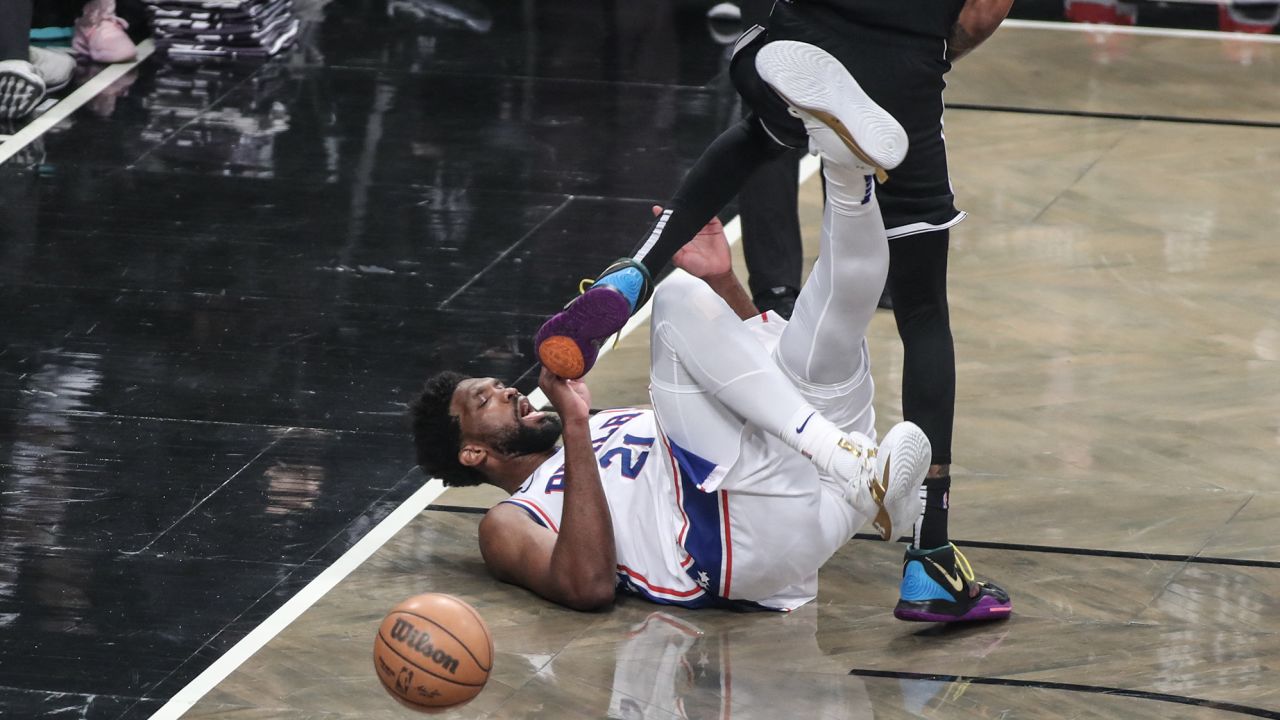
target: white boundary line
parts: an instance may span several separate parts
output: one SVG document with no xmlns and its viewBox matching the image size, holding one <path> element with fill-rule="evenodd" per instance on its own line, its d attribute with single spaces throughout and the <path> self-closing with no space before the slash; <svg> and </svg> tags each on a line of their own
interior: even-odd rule
<svg viewBox="0 0 1280 720">
<path fill-rule="evenodd" d="M 431 479 L 334 563 L 181 690 L 153 715 L 149 720 L 173 720 L 179 718 L 205 695 L 339 583 L 418 515 L 445 490 L 441 479 Z M 649 319 L 652 310 L 652 302 L 645 304 L 619 332 L 620 341 Z M 817 156 L 806 155 L 800 165 L 800 183 L 807 181 L 820 167 Z M 726 236 L 731 247 L 741 239 L 741 220 L 736 216 L 725 227 Z M 536 408 L 548 402 L 539 388 L 527 397 Z M 601 349 L 596 363 L 610 350 L 610 346 Z"/>
<path fill-rule="evenodd" d="M 1280 43 L 1280 35 L 1217 31 L 1148 27 L 1122 26 L 1088 23 L 1072 23 L 1057 21 L 1041 21 L 1009 19 L 1000 24 L 1002 28 L 1032 29 L 1077 32 L 1139 35 L 1148 36 L 1240 41 L 1264 43 Z"/>
<path fill-rule="evenodd" d="M 180 717 L 207 693 L 354 570 L 420 513 L 445 490 L 441 479 L 431 479 L 330 566 L 174 696 L 152 716 L 150 720 L 168 720 Z"/>
<path fill-rule="evenodd" d="M 137 57 L 134 62 L 112 64 L 90 79 L 47 111 L 33 120 L 16 133 L 0 144 L 0 165 L 96 96 L 104 89 L 135 67 L 152 54 L 154 47 L 152 40 L 146 39 L 137 46 Z"/>
</svg>

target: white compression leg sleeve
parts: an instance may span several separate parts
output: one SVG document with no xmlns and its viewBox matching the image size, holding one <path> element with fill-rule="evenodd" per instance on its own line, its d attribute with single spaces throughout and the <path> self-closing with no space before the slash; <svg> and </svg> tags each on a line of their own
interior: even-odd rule
<svg viewBox="0 0 1280 720">
<path fill-rule="evenodd" d="M 847 167 L 824 161 L 827 197 L 818 259 L 797 300 L 794 313 L 779 342 L 777 355 L 787 371 L 806 383 L 831 386 L 845 383 L 866 369 L 861 367 L 866 330 L 873 316 L 887 276 L 889 260 L 888 242 L 879 208 L 870 179 Z"/>
<path fill-rule="evenodd" d="M 737 441 L 744 423 L 749 421 L 812 459 L 822 470 L 829 471 L 841 432 L 812 408 L 763 347 L 728 306 L 701 280 L 676 274 L 663 282 L 655 293 L 651 337 L 651 381 L 655 403 L 665 432 L 685 449 L 705 448 L 705 458 L 727 466 L 737 457 Z"/>
</svg>

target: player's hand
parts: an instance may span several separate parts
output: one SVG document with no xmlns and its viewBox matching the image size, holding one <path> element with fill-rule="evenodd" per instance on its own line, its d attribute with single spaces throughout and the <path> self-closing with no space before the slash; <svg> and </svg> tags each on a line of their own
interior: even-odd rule
<svg viewBox="0 0 1280 720">
<path fill-rule="evenodd" d="M 589 418 L 591 402 L 590 392 L 586 383 L 580 380 L 567 380 L 556 375 L 544 367 L 541 371 L 539 382 L 540 387 L 564 422 Z"/>
<path fill-rule="evenodd" d="M 692 240 L 682 247 L 673 257 L 673 264 L 694 276 L 708 281 L 732 273 L 732 264 L 729 246 L 722 224 L 719 219 L 713 217 Z M 652 206 L 655 217 L 662 213 L 661 206 Z"/>
</svg>

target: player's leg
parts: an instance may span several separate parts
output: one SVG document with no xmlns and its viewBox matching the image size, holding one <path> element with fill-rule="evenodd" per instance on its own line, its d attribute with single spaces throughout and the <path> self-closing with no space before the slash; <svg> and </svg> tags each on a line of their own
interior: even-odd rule
<svg viewBox="0 0 1280 720">
<path fill-rule="evenodd" d="M 546 322 L 535 335 L 535 348 L 543 365 L 557 374 L 569 378 L 582 377 L 593 365 L 601 342 L 621 329 L 628 319 L 650 296 L 652 279 L 668 265 L 674 254 L 732 199 L 753 172 L 786 150 L 771 139 L 756 122 L 744 120 L 725 131 L 707 148 L 630 257 L 618 260 L 603 271 L 587 291 Z"/>
<path fill-rule="evenodd" d="M 657 418 L 679 467 L 682 506 L 691 525 L 705 525 L 699 533 L 733 548 L 723 556 L 717 592 L 735 599 L 764 600 L 793 585 L 802 584 L 867 520 L 884 511 L 869 487 L 875 471 L 871 454 L 875 449 L 869 438 L 844 434 L 814 410 L 780 371 L 758 338 L 703 281 L 675 274 L 656 291 L 651 334 L 651 394 Z M 842 479 L 830 478 L 818 472 L 820 465 Z"/>
<path fill-rule="evenodd" d="M 738 461 L 748 426 L 760 429 L 808 459 L 813 466 L 855 488 L 850 500 L 868 515 L 875 515 L 878 506 L 871 487 L 877 455 L 874 443 L 865 436 L 843 432 L 808 403 L 788 377 L 782 373 L 764 347 L 722 299 L 700 280 L 677 274 L 668 279 L 656 292 L 651 332 L 651 392 L 658 418 L 677 455 L 702 469 L 695 483 L 705 491 L 715 490 Z"/>
<path fill-rule="evenodd" d="M 775 351 L 781 369 L 814 405 L 839 424 L 864 423 L 860 430 L 869 432 L 874 420 L 871 403 L 873 389 L 863 340 L 889 269 L 888 243 L 874 192 L 874 177 L 879 168 L 896 166 L 907 151 L 906 134 L 896 120 L 870 99 L 839 61 L 819 47 L 801 42 L 775 41 L 761 49 L 756 64 L 762 78 L 790 105 L 793 113 L 803 121 L 814 149 L 822 156 L 827 192 L 819 258 L 797 301 L 796 310 Z M 881 478 L 887 515 L 875 518 L 877 527 L 887 540 L 907 530 L 920 512 L 916 494 L 925 472 L 916 469 L 918 454 L 929 446 L 918 427 L 905 422 L 885 435 L 880 451 L 888 470 Z"/>
<path fill-rule="evenodd" d="M 992 584 L 979 582 L 948 541 L 946 524 L 955 379 L 952 341 L 946 307 L 946 274 L 947 230 L 965 217 L 956 207 L 948 173 L 945 140 L 942 127 L 944 74 L 949 67 L 940 38 L 909 38 L 864 27 L 825 27 L 821 32 L 838 34 L 837 41 L 818 40 L 863 82 L 864 90 L 904 125 L 910 144 L 910 153 L 876 193 L 890 240 L 891 258 L 888 284 L 895 299 L 895 315 L 904 344 L 903 393 L 905 419 L 919 424 L 931 442 L 934 457 L 919 500 L 923 508 L 912 546 L 906 553 L 898 616 L 907 619 L 983 619 L 1006 616 L 1011 606 L 1007 593 Z M 793 22 L 778 31 L 811 31 L 815 23 Z M 786 6 L 783 19 L 805 15 L 811 8 Z M 961 579 L 958 592 L 952 578 Z"/>
<path fill-rule="evenodd" d="M 949 323 L 946 290 L 948 230 L 942 229 L 891 241 L 892 255 L 890 286 L 895 298 L 895 316 L 904 347 L 903 390 L 903 415 L 920 424 L 935 445 L 928 474 L 919 492 L 923 512 L 915 526 L 912 545 L 905 553 L 902 585 L 895 616 L 905 620 L 935 622 L 999 619 L 1008 615 L 1012 608 L 1009 594 L 997 585 L 977 580 L 965 557 L 950 543 L 947 524 L 950 499 L 951 440 L 954 417 L 955 378 L 954 347 Z"/>
<path fill-rule="evenodd" d="M 772 102 L 724 132 L 707 148 L 631 254 L 607 267 L 595 280 L 592 287 L 543 324 L 535 336 L 535 349 L 544 366 L 563 377 L 575 378 L 584 375 L 593 365 L 601 342 L 622 328 L 629 317 L 650 297 L 652 278 L 666 268 L 674 254 L 732 199 L 756 170 L 794 148 L 805 147 L 807 139 L 800 123 L 772 98 Z M 762 28 L 756 27 L 744 34 L 736 46 L 730 69 L 735 83 L 747 103 L 756 109 L 756 94 L 767 96 L 769 92 L 755 76 L 753 60 L 766 38 Z"/>
<path fill-rule="evenodd" d="M 903 416 L 918 424 L 930 439 L 932 448 L 931 466 L 925 482 L 924 512 L 914 531 L 914 547 L 931 549 L 948 545 L 947 511 L 955 394 L 955 354 L 949 319 L 946 285 L 949 230 L 939 229 L 891 241 L 891 264 L 889 287 L 901 299 L 894 311 L 897 329 L 904 346 L 903 379 Z"/>
</svg>

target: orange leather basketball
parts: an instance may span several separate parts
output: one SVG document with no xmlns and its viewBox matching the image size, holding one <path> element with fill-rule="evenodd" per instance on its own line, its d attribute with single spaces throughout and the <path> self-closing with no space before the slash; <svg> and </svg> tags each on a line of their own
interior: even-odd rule
<svg viewBox="0 0 1280 720">
<path fill-rule="evenodd" d="M 446 594 L 429 593 L 412 597 L 397 605 L 384 619 L 375 638 L 373 658 L 376 673 L 384 686 L 397 700 L 416 709 L 426 710 L 450 707 L 469 701 L 484 687 L 492 667 L 493 645 L 487 626 L 473 607 L 458 598 Z"/>
</svg>

